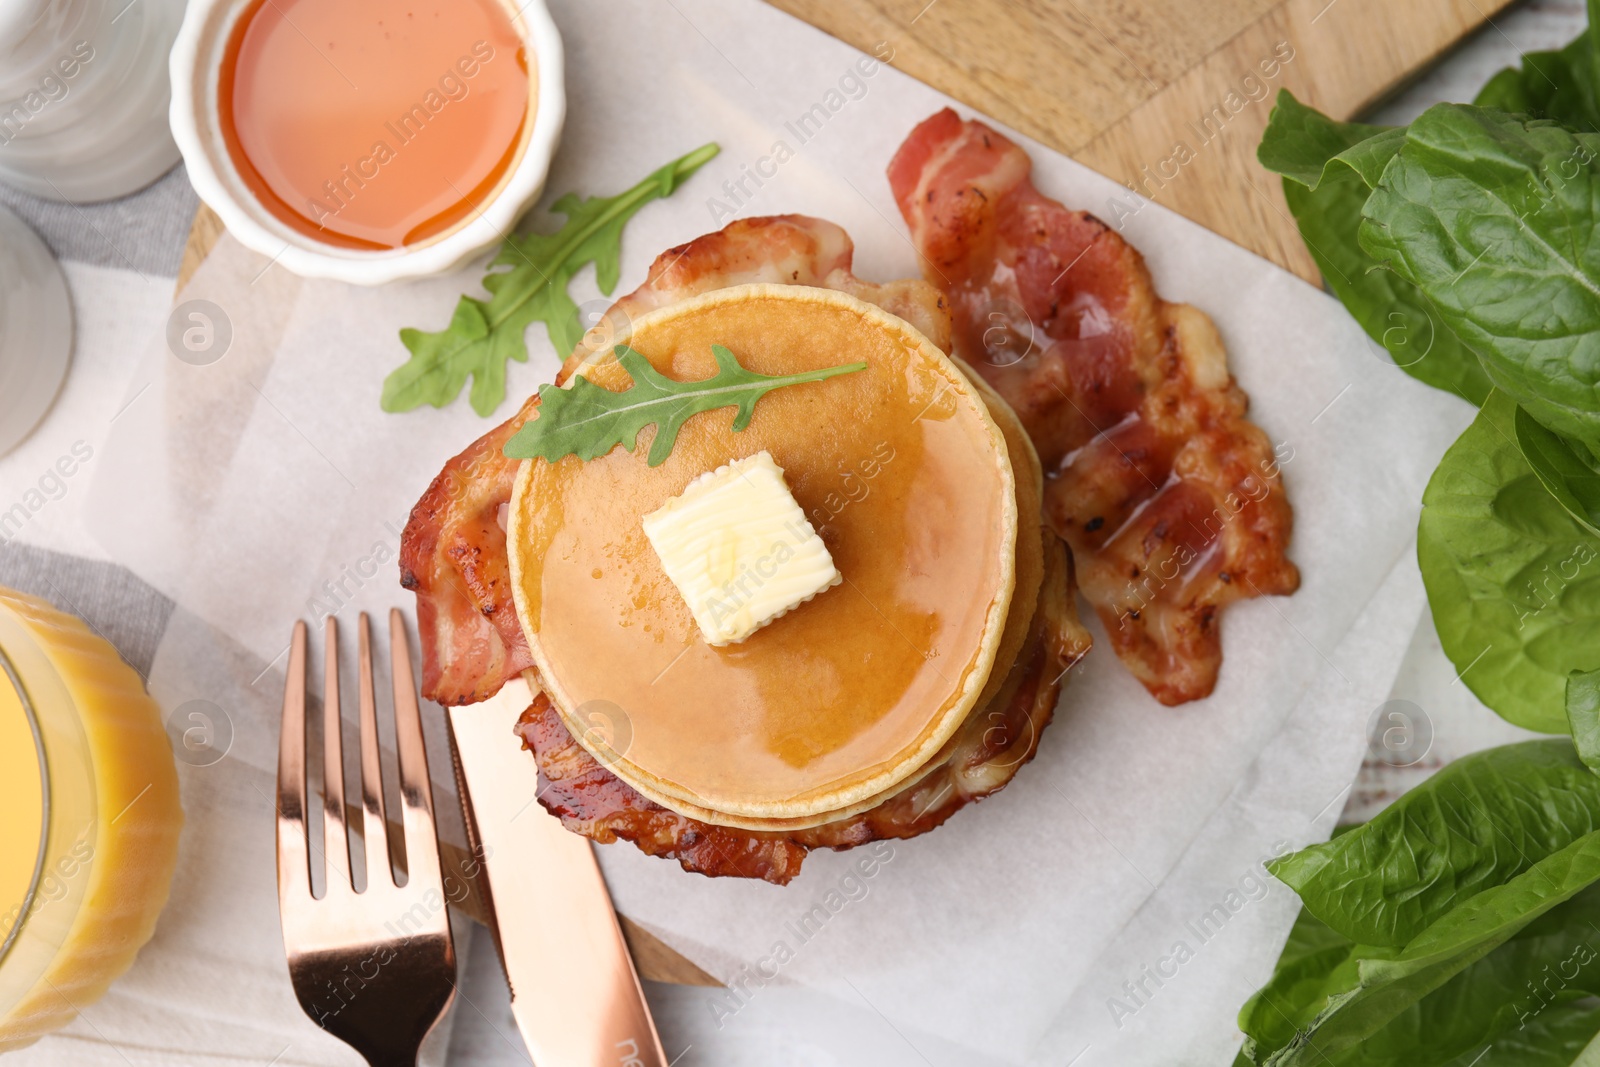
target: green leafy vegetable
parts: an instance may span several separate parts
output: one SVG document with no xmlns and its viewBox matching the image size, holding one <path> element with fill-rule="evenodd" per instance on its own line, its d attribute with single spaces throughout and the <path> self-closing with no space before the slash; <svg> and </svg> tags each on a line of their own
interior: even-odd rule
<svg viewBox="0 0 1600 1067">
<path fill-rule="evenodd" d="M 1482 1059 L 1477 1067 L 1495 1063 L 1571 1063 L 1600 1026 L 1600 1017 L 1581 1002 L 1600 991 L 1600 932 L 1592 925 L 1600 920 L 1600 891 L 1592 884 L 1565 898 L 1563 888 L 1551 881 L 1548 897 L 1533 901 L 1531 918 L 1510 918 L 1511 931 L 1498 930 L 1488 938 L 1488 952 L 1475 943 L 1465 951 L 1470 960 L 1441 960 L 1417 970 L 1415 952 L 1356 945 L 1302 914 L 1272 980 L 1246 1006 L 1238 1023 L 1248 1036 L 1238 1062 L 1243 1064 L 1302 1063 L 1348 1067 L 1464 1067 L 1489 1047 L 1505 1053 L 1505 1060 Z M 1482 921 L 1505 910 L 1478 907 L 1440 922 L 1440 931 Z M 1325 945 L 1317 959 L 1297 953 L 1296 941 L 1310 928 Z M 1451 974 L 1418 997 L 1413 995 L 1445 971 Z M 1567 1059 L 1513 1059 L 1513 1051 L 1525 1057 L 1566 1055 Z M 1320 974 L 1306 968 L 1319 963 Z"/>
<path fill-rule="evenodd" d="M 535 322 L 545 322 L 556 351 L 564 357 L 576 346 L 583 333 L 577 306 L 566 290 L 569 282 L 586 264 L 595 263 L 597 284 L 603 293 L 612 293 L 620 273 L 620 243 L 624 225 L 648 202 L 668 196 L 720 150 L 713 142 L 658 169 L 629 190 L 615 196 L 580 198 L 569 192 L 552 206 L 568 220 L 555 234 L 530 233 L 509 237 L 490 267 L 509 266 L 509 270 L 486 274 L 484 285 L 491 295 L 488 300 L 462 295 L 446 330 L 433 332 L 404 328 L 400 335 L 412 358 L 386 378 L 380 403 L 386 412 L 408 411 L 425 404 L 440 408 L 453 401 L 471 376 L 471 404 L 478 414 L 488 416 L 504 401 L 507 360 L 527 361 L 526 330 Z"/>
<path fill-rule="evenodd" d="M 587 461 L 603 455 L 619 444 L 631 452 L 637 444 L 637 434 L 647 426 L 657 426 L 648 457 L 649 466 L 658 466 L 668 458 L 682 424 L 695 414 L 733 406 L 739 409 L 731 427 L 736 433 L 748 427 L 756 402 L 770 390 L 865 370 L 868 364 L 860 362 L 783 376 L 760 375 L 744 368 L 730 350 L 718 344 L 711 347 L 719 369 L 713 377 L 697 382 L 679 382 L 662 376 L 642 354 L 622 344 L 614 352 L 633 383 L 627 390 L 611 391 L 579 375 L 567 389 L 548 384 L 540 389 L 538 413 L 507 442 L 503 453 L 513 459 L 544 458 L 552 462 L 570 454 Z"/>
<path fill-rule="evenodd" d="M 1275 1067 L 1296 1067 L 1323 1062 L 1323 1057 L 1347 1051 L 1379 1031 L 1407 1009 L 1506 942 L 1529 923 L 1600 879 L 1600 834 L 1588 834 L 1508 881 L 1483 891 L 1451 909 L 1397 954 L 1364 954 L 1359 947 L 1351 952 L 1356 980 L 1348 982 L 1349 964 L 1336 969 L 1322 1010 L 1284 1048 L 1265 1061 Z"/>
<path fill-rule="evenodd" d="M 1596 774 L 1600 774 L 1600 670 L 1574 672 L 1568 677 L 1565 694 L 1565 706 L 1571 732 L 1579 758 Z"/>
<path fill-rule="evenodd" d="M 1547 1009 L 1525 1025 L 1502 1031 L 1485 1047 L 1472 1049 L 1440 1067 L 1586 1067 L 1600 1067 L 1600 1038 L 1594 1037 L 1600 1029 L 1600 1005 L 1591 1000 L 1580 1003 L 1567 1003 Z"/>
<path fill-rule="evenodd" d="M 1441 1067 L 1493 1045 L 1531 1055 L 1582 1050 L 1580 1025 L 1600 1026 L 1600 1017 L 1567 1018 L 1574 1005 L 1600 992 L 1600 780 L 1588 772 L 1564 737 L 1504 746 L 1457 760 L 1362 827 L 1271 863 L 1270 869 L 1299 892 L 1304 906 L 1273 977 L 1241 1010 L 1238 1024 L 1247 1036 L 1239 1064 Z"/>
<path fill-rule="evenodd" d="M 1342 936 L 1361 944 L 1394 947 L 1407 946 L 1432 924 L 1465 901 L 1524 872 L 1538 862 L 1600 828 L 1600 779 L 1584 767 L 1565 738 L 1507 745 L 1458 759 L 1356 830 L 1271 862 L 1268 869 L 1298 892 L 1307 910 Z"/>
<path fill-rule="evenodd" d="M 1436 105 L 1402 131 L 1334 122 L 1281 93 L 1258 157 L 1283 176 L 1287 200 L 1330 287 L 1374 338 L 1405 366 L 1404 340 L 1426 357 L 1405 368 L 1416 377 L 1482 404 L 1478 417 L 1447 452 L 1425 491 L 1417 552 L 1442 645 L 1473 692 L 1510 722 L 1573 737 L 1497 748 L 1458 760 L 1351 833 L 1272 862 L 1271 870 L 1299 892 L 1304 906 L 1273 977 L 1241 1010 L 1239 1067 L 1600 1067 L 1600 669 L 1600 330 L 1600 134 L 1600 99 L 1600 0 L 1589 0 L 1590 30 L 1560 52 L 1535 53 L 1485 86 L 1474 106 Z"/>
<path fill-rule="evenodd" d="M 1330 290 L 1341 300 L 1376 344 L 1381 345 L 1397 366 L 1429 385 L 1456 393 L 1474 404 L 1481 404 L 1492 387 L 1477 358 L 1446 326 L 1415 286 L 1383 268 L 1362 250 L 1357 240 L 1362 207 L 1383 168 L 1403 141 L 1404 131 L 1351 123 L 1338 123 L 1303 105 L 1286 90 L 1281 91 L 1257 155 L 1265 166 L 1285 175 L 1284 193 L 1301 233 Z"/>
<path fill-rule="evenodd" d="M 1350 959 L 1354 943 L 1318 919 L 1308 908 L 1301 909 L 1270 981 L 1247 1001 L 1239 1013 L 1238 1027 L 1249 1037 L 1239 1056 L 1239 1063 L 1253 1066 L 1289 1043 L 1299 1029 L 1312 1021 L 1325 1004 L 1331 974 Z"/>
<path fill-rule="evenodd" d="M 1465 1053 L 1440 1067 L 1549 1067 L 1600 1067 L 1600 1040 L 1590 1040 L 1600 1027 L 1600 1005 L 1588 1002 L 1549 1009 L 1523 1027 L 1504 1031 L 1485 1047 Z"/>
<path fill-rule="evenodd" d="M 1586 925 L 1600 916 L 1600 896 L 1593 885 L 1523 926 L 1504 943 L 1401 1012 L 1374 1033 L 1339 1057 L 1340 1067 L 1376 1067 L 1389 1063 L 1402 1063 L 1410 1067 L 1442 1067 L 1458 1057 L 1470 1057 L 1505 1036 L 1528 1030 L 1546 1011 L 1557 1011 L 1600 987 L 1600 955 L 1584 941 L 1600 949 L 1600 939 Z M 1538 989 L 1534 984 L 1553 974 L 1552 990 Z M 1485 1059 L 1477 1067 L 1486 1067 L 1492 1061 Z"/>
<path fill-rule="evenodd" d="M 1478 105 L 1555 121 L 1571 128 L 1592 131 L 1600 129 L 1600 99 L 1595 90 L 1600 83 L 1600 47 L 1592 33 L 1587 30 L 1561 50 L 1523 54 L 1521 68 L 1508 68 L 1495 75 L 1483 88 L 1473 102 Z M 1588 7 L 1591 25 L 1595 22 L 1600 3 L 1589 0 Z"/>
<path fill-rule="evenodd" d="M 1564 693 L 1569 671 L 1594 665 L 1595 650 L 1600 648 L 1600 540 L 1571 517 L 1540 483 L 1516 444 L 1515 405 L 1498 391 L 1487 401 L 1475 421 L 1448 450 L 1425 490 L 1418 532 L 1418 558 L 1441 643 L 1467 686 L 1485 703 L 1513 723 L 1542 732 L 1565 732 Z"/>
<path fill-rule="evenodd" d="M 1404 141 L 1405 129 L 1335 121 L 1298 101 L 1287 89 L 1279 92 L 1257 155 L 1263 166 L 1314 192 L 1324 181 L 1337 180 L 1347 172 L 1355 176 L 1369 189 L 1376 184 L 1382 171 Z"/>
<path fill-rule="evenodd" d="M 1389 162 L 1364 206 L 1359 239 L 1364 250 L 1420 289 L 1445 324 L 1479 355 L 1491 379 L 1548 428 L 1582 439 L 1600 442 L 1600 243 L 1593 239 L 1600 222 L 1600 134 L 1575 134 L 1551 124 L 1466 105 L 1440 104 L 1429 109 L 1407 128 L 1404 146 Z"/>
<path fill-rule="evenodd" d="M 1577 522 L 1593 534 L 1600 537 L 1600 474 L 1594 457 L 1586 445 L 1547 430 L 1519 406 L 1514 418 L 1517 441 L 1524 458 L 1544 486 Z"/>
<path fill-rule="evenodd" d="M 1590 37 L 1586 32 L 1561 50 L 1526 53 L 1521 68 L 1508 68 L 1495 75 L 1474 98 L 1474 104 L 1541 119 L 1550 119 L 1575 128 L 1593 130 L 1600 126 L 1600 116 L 1595 113 Z"/>
</svg>

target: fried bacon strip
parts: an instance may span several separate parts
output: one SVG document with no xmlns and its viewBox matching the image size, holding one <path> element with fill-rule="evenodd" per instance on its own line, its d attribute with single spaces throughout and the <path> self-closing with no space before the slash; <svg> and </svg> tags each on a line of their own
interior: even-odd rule
<svg viewBox="0 0 1600 1067">
<path fill-rule="evenodd" d="M 833 223 L 799 214 L 743 219 L 660 254 L 651 266 L 645 283 L 616 302 L 568 360 L 559 382 L 593 351 L 622 338 L 632 321 L 651 311 L 706 292 L 751 283 L 789 284 L 834 289 L 878 306 L 912 324 L 942 351 L 949 352 L 950 319 L 938 290 L 915 278 L 876 284 L 861 280 L 851 273 L 854 248 L 848 233 Z"/>
<path fill-rule="evenodd" d="M 538 406 L 536 395 L 512 418 L 473 443 L 444 467 L 412 510 L 400 546 L 401 585 L 416 593 L 418 624 L 423 654 L 422 691 L 426 697 L 444 705 L 472 704 L 490 698 L 509 679 L 534 664 L 514 608 L 502 515 L 511 498 L 518 463 L 503 456 L 502 447 Z"/>
<path fill-rule="evenodd" d="M 1042 196 L 1031 183 L 1031 161 L 1025 151 L 988 127 L 945 109 L 913 129 L 889 166 L 888 180 L 924 263 L 925 276 L 945 293 L 954 321 L 954 352 L 979 371 L 1014 408 L 1035 443 L 1046 471 L 1046 519 L 1072 549 L 1078 579 L 1126 667 L 1165 705 L 1210 695 L 1221 663 L 1219 612 L 1236 599 L 1294 592 L 1300 576 L 1285 554 L 1293 521 L 1273 449 L 1264 433 L 1246 418 L 1248 399 L 1229 374 L 1221 338 L 1205 314 L 1159 299 L 1141 255 L 1099 219 Z"/>
</svg>

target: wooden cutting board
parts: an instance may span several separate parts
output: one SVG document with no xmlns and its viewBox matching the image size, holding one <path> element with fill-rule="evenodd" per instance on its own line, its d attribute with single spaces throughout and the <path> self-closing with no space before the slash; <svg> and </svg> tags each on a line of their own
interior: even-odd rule
<svg viewBox="0 0 1600 1067">
<path fill-rule="evenodd" d="M 1255 149 L 1279 88 L 1338 118 L 1352 118 L 1412 77 L 1512 2 L 1508 0 L 931 0 L 771 0 L 775 5 L 872 54 L 887 43 L 900 70 L 1102 172 L 1315 283 L 1319 279 L 1285 206 L 1279 182 L 1255 162 Z M 714 986 L 716 980 L 624 916 L 622 923 L 644 978 Z M 189 236 L 178 283 L 180 290 L 222 233 L 220 220 L 202 205 Z M 1109 205 L 1075 205 L 1105 216 L 1115 214 Z M 692 4 L 677 9 L 693 20 Z"/>
<path fill-rule="evenodd" d="M 869 53 L 882 41 L 893 47 L 895 67 L 1014 127 L 1314 282 L 1318 275 L 1289 217 L 1278 179 L 1261 168 L 1254 155 L 1277 91 L 1282 88 L 1337 119 L 1351 119 L 1396 89 L 1510 4 L 1509 0 L 999 0 L 770 0 L 775 4 Z M 1106 215 L 1105 205 L 1073 205 Z"/>
</svg>

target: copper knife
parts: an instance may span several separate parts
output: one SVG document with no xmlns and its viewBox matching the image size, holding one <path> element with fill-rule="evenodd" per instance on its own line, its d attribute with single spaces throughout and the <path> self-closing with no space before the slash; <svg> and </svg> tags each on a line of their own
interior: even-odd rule
<svg viewBox="0 0 1600 1067">
<path fill-rule="evenodd" d="M 469 842 L 482 866 L 480 889 L 512 995 L 512 1012 L 536 1067 L 669 1067 L 589 840 L 569 832 L 535 800 L 536 777 L 531 756 L 523 750 L 513 730 L 538 688 L 519 676 L 486 702 L 447 709 L 452 751 Z"/>
</svg>

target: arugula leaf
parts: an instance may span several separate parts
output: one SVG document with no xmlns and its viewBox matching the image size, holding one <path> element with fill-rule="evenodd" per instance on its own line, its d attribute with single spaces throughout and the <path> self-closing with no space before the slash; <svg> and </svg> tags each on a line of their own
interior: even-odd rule
<svg viewBox="0 0 1600 1067">
<path fill-rule="evenodd" d="M 1587 29 L 1561 50 L 1523 54 L 1521 68 L 1508 68 L 1499 72 L 1484 86 L 1473 102 L 1478 105 L 1557 121 L 1568 127 L 1592 131 L 1600 129 L 1600 96 L 1595 91 L 1600 79 L 1600 41 Z M 1599 22 L 1600 2 L 1588 0 L 1590 26 Z"/>
<path fill-rule="evenodd" d="M 390 374 L 384 382 L 380 406 L 387 412 L 410 411 L 424 404 L 442 407 L 453 401 L 471 376 L 471 403 L 478 415 L 489 416 L 504 399 L 507 360 L 527 361 L 526 329 L 537 321 L 545 323 L 556 352 L 565 357 L 583 336 L 577 306 L 566 290 L 569 282 L 586 264 L 594 263 L 599 290 L 610 295 L 620 275 L 620 243 L 624 225 L 648 202 L 668 196 L 721 149 L 712 142 L 656 170 L 637 185 L 617 196 L 580 198 L 566 193 L 551 208 L 568 219 L 555 234 L 528 233 L 509 237 L 489 267 L 509 265 L 512 269 L 488 274 L 483 280 L 489 300 L 462 295 L 447 329 L 435 333 L 403 328 L 399 337 L 411 354 L 410 360 Z"/>
<path fill-rule="evenodd" d="M 621 445 L 630 452 L 636 447 L 638 433 L 648 426 L 657 426 L 648 457 L 649 466 L 659 466 L 669 456 L 681 426 L 694 414 L 729 407 L 739 408 L 731 428 L 736 432 L 744 430 L 752 419 L 756 402 L 769 391 L 780 387 L 816 381 L 867 369 L 867 363 L 859 362 L 789 375 L 767 376 L 746 370 L 726 346 L 711 346 L 719 369 L 711 378 L 696 382 L 679 382 L 661 375 L 642 354 L 623 344 L 613 351 L 634 384 L 622 391 L 608 390 L 579 374 L 567 389 L 550 384 L 540 387 L 538 412 L 505 444 L 504 455 L 516 459 L 544 458 L 552 462 L 570 454 L 585 460 L 594 459 Z"/>
<path fill-rule="evenodd" d="M 1600 471 L 1592 454 L 1586 446 L 1549 430 L 1541 425 L 1519 406 L 1514 419 L 1517 441 L 1524 458 L 1546 489 L 1567 511 L 1570 516 L 1591 533 L 1600 536 Z"/>
<path fill-rule="evenodd" d="M 1583 766 L 1566 737 L 1502 746 L 1458 759 L 1353 832 L 1271 861 L 1269 871 L 1296 890 L 1308 910 L 1342 936 L 1363 945 L 1404 947 L 1459 904 L 1518 875 L 1582 837 L 1600 830 L 1600 779 Z"/>
<path fill-rule="evenodd" d="M 1321 1010 L 1280 1049 L 1263 1061 L 1272 1067 L 1303 1067 L 1341 1061 L 1341 1056 L 1372 1037 L 1422 999 L 1501 946 L 1534 921 L 1600 879 L 1600 833 L 1588 833 L 1547 856 L 1503 883 L 1486 889 L 1452 907 L 1396 954 L 1389 948 L 1369 956 L 1362 945 L 1352 949 L 1351 959 L 1330 973 Z"/>
<path fill-rule="evenodd" d="M 1575 671 L 1568 677 L 1565 692 L 1565 708 L 1573 740 L 1580 759 L 1596 774 L 1600 774 L 1600 670 L 1588 671 Z"/>
<path fill-rule="evenodd" d="M 1402 141 L 1405 131 L 1352 123 L 1339 123 L 1300 103 L 1286 90 L 1281 90 L 1257 156 L 1265 166 L 1285 175 L 1283 187 L 1291 211 L 1327 286 L 1369 335 L 1402 370 L 1427 384 L 1455 393 L 1477 406 L 1488 396 L 1491 386 L 1477 358 L 1446 326 L 1415 286 L 1380 266 L 1358 245 L 1357 234 L 1369 189 Z"/>
<path fill-rule="evenodd" d="M 1593 240 L 1600 225 L 1600 134 L 1573 134 L 1549 122 L 1533 121 L 1478 107 L 1440 103 L 1409 126 L 1403 147 L 1390 161 L 1364 207 L 1358 239 L 1365 251 L 1420 288 L 1447 326 L 1478 354 L 1493 381 L 1550 429 L 1593 442 L 1600 437 L 1600 242 Z"/>
<path fill-rule="evenodd" d="M 1565 732 L 1564 696 L 1568 672 L 1595 665 L 1595 649 L 1600 647 L 1600 540 L 1574 520 L 1538 480 L 1516 444 L 1515 405 L 1498 391 L 1485 404 L 1478 417 L 1446 453 L 1425 490 L 1418 530 L 1418 558 L 1441 643 L 1469 689 L 1501 716 L 1528 729 L 1552 733 Z"/>
</svg>

